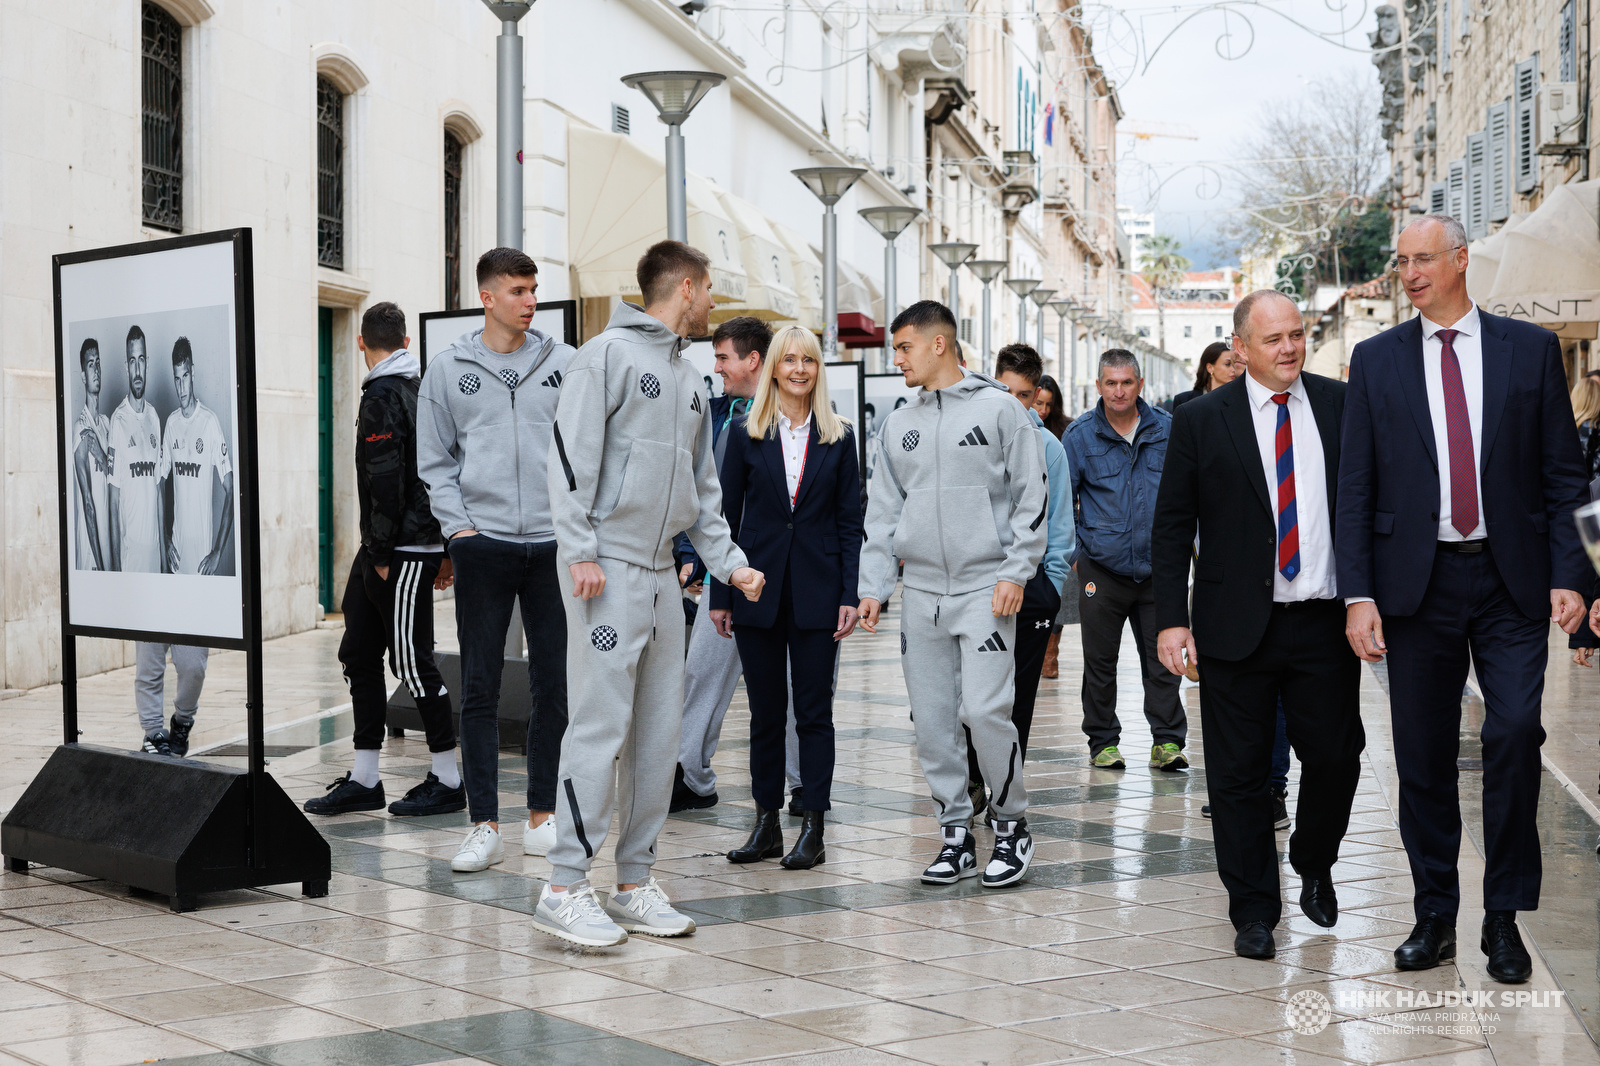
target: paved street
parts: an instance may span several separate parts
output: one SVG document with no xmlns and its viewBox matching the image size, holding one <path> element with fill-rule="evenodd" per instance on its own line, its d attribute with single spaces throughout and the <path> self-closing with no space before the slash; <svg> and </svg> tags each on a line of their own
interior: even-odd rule
<svg viewBox="0 0 1600 1066">
<path fill-rule="evenodd" d="M 1334 931 L 1318 929 L 1287 904 L 1274 963 L 1237 960 L 1209 840 L 1196 691 L 1190 690 L 1192 772 L 1092 771 L 1078 727 L 1076 629 L 1067 630 L 1060 681 L 1044 683 L 1027 770 L 1038 855 L 1028 882 L 1009 892 L 922 887 L 916 877 L 935 850 L 936 828 L 915 758 L 892 616 L 882 635 L 847 642 L 837 705 L 838 767 L 826 865 L 807 873 L 727 864 L 721 854 L 742 840 L 750 818 L 743 695 L 737 697 L 717 760 L 722 803 L 668 820 L 655 874 L 700 927 L 693 937 L 580 953 L 532 931 L 527 917 L 548 863 L 519 854 L 522 759 L 505 754 L 501 780 L 510 858 L 489 872 L 453 876 L 447 866 L 467 822 L 464 814 L 402 822 L 379 813 L 322 820 L 337 871 L 327 899 L 302 901 L 293 886 L 207 898 L 196 913 L 171 915 L 165 901 L 54 869 L 0 875 L 0 1063 L 119 1065 L 161 1058 L 188 1063 L 737 1063 L 758 1060 L 821 1066 L 1136 1061 L 1155 1065 L 1428 1061 L 1443 1064 L 1600 1062 L 1587 1028 L 1600 1019 L 1595 819 L 1563 781 L 1592 791 L 1597 763 L 1593 718 L 1600 678 L 1570 665 L 1556 640 L 1549 676 L 1543 835 L 1545 908 L 1523 918 L 1536 969 L 1523 997 L 1504 1006 L 1477 948 L 1479 840 L 1463 845 L 1462 958 L 1431 973 L 1398 974 L 1389 953 L 1410 928 L 1410 881 L 1394 820 L 1394 785 L 1383 672 L 1362 676 L 1369 749 L 1350 833 L 1335 873 L 1343 915 Z M 350 718 L 334 656 L 337 628 L 274 641 L 267 649 L 271 772 L 300 801 L 348 769 Z M 13 742 L 0 770 L 0 806 L 14 802 L 59 735 L 59 690 L 41 689 L 0 703 Z M 234 744 L 242 734 L 242 656 L 216 654 L 196 736 L 201 747 Z M 83 683 L 85 740 L 132 745 L 131 670 Z M 385 751 L 385 784 L 396 795 L 427 771 L 426 746 L 410 735 Z M 1121 696 L 1125 753 L 1148 752 L 1131 646 L 1125 646 Z M 441 646 L 454 644 L 450 602 L 439 605 Z M 1471 732 L 1482 706 L 1469 694 L 1464 732 Z M 1477 1007 L 1434 1005 L 1476 993 Z M 1285 862 L 1285 898 L 1299 889 Z"/>
</svg>

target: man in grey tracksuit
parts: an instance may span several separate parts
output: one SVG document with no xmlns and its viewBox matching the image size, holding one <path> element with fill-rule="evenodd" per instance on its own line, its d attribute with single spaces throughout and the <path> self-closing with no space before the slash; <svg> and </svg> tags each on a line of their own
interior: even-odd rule
<svg viewBox="0 0 1600 1066">
<path fill-rule="evenodd" d="M 557 411 L 548 470 L 568 625 L 568 673 L 572 712 L 560 755 L 560 807 L 550 883 L 541 898 L 534 924 L 553 935 L 581 943 L 616 943 L 612 929 L 671 936 L 693 931 L 693 923 L 675 914 L 651 878 L 656 838 L 667 816 L 683 712 L 684 630 L 672 550 L 674 534 L 683 529 L 710 573 L 756 597 L 762 581 L 733 542 L 723 515 L 703 378 L 680 354 L 692 334 L 706 330 L 710 307 L 709 262 L 701 253 L 670 240 L 649 250 L 639 266 L 641 292 L 668 294 L 645 308 L 620 303 L 605 331 L 585 344 L 570 364 Z M 619 891 L 605 906 L 615 925 L 584 915 L 555 897 L 593 894 L 586 876 L 608 833 L 615 800 L 622 813 L 615 853 Z"/>
<path fill-rule="evenodd" d="M 962 369 L 956 361 L 955 322 L 944 305 L 924 300 L 902 312 L 893 325 L 896 364 L 920 391 L 910 404 L 890 414 L 877 441 L 879 454 L 869 494 L 861 571 L 863 621 L 872 623 L 896 584 L 896 557 L 905 562 L 900 647 L 921 762 L 943 826 L 944 849 L 922 877 L 927 883 L 950 883 L 978 873 L 972 836 L 965 826 L 973 811 L 967 788 L 967 751 L 962 726 L 968 727 L 984 779 L 992 788 L 997 848 L 982 881 L 991 888 L 1021 880 L 1033 852 L 1024 817 L 1027 804 L 1017 732 L 1012 720 L 1016 613 L 1046 548 L 1048 495 L 1042 444 L 1025 411 L 995 380 Z"/>
</svg>

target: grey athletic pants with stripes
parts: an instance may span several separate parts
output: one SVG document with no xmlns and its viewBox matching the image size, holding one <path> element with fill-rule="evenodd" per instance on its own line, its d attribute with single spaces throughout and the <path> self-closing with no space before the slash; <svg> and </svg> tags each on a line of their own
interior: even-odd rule
<svg viewBox="0 0 1600 1066">
<path fill-rule="evenodd" d="M 964 826 L 974 813 L 967 790 L 968 776 L 966 726 L 998 818 L 1009 820 L 1023 817 L 1028 805 L 1023 780 L 1023 758 L 1012 716 L 1015 681 L 1015 616 L 997 618 L 992 612 L 993 586 L 973 592 L 943 596 L 906 587 L 903 592 L 901 615 L 901 649 L 903 670 L 910 700 L 919 760 L 938 811 L 940 825 Z"/>
<path fill-rule="evenodd" d="M 646 881 L 656 860 L 655 843 L 669 811 L 683 712 L 685 633 L 680 590 L 674 568 L 655 570 L 607 558 L 598 559 L 607 581 L 601 594 L 587 601 L 574 597 L 570 566 L 558 558 L 557 571 L 567 618 L 569 718 L 561 749 L 556 818 L 558 840 L 549 853 L 552 885 L 569 886 L 585 878 L 608 835 L 613 812 L 620 814 L 615 854 L 617 884 Z"/>
<path fill-rule="evenodd" d="M 430 752 L 453 751 L 456 741 L 451 705 L 434 658 L 433 583 L 445 555 L 441 552 L 394 551 L 386 580 L 380 577 L 362 547 L 356 554 L 342 601 L 345 629 L 338 653 L 351 694 L 355 749 L 380 749 L 384 743 L 387 690 L 383 664 L 387 655 L 392 672 L 408 687 L 423 721 Z"/>
</svg>

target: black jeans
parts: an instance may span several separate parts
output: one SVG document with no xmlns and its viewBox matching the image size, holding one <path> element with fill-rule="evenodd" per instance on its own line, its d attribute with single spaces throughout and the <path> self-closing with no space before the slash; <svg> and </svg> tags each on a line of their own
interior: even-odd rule
<svg viewBox="0 0 1600 1066">
<path fill-rule="evenodd" d="M 1156 652 L 1157 630 L 1152 578 L 1136 581 L 1107 570 L 1081 554 L 1077 565 L 1084 665 L 1082 693 L 1083 727 L 1092 757 L 1108 746 L 1121 744 L 1121 724 L 1115 710 L 1117 699 L 1117 664 L 1123 626 L 1132 624 L 1144 687 L 1144 713 L 1156 744 L 1175 743 L 1182 747 L 1186 741 L 1187 721 L 1179 696 L 1181 678 L 1162 667 Z"/>
<path fill-rule="evenodd" d="M 461 716 L 462 772 L 473 822 L 498 821 L 499 700 L 506 638 L 514 601 L 519 603 L 528 650 L 531 703 L 526 742 L 527 800 L 530 810 L 554 811 L 561 742 L 567 723 L 566 617 L 558 584 L 555 541 L 522 545 L 479 534 L 451 539 L 448 549 L 455 568 L 456 612 L 462 671 Z"/>
<path fill-rule="evenodd" d="M 455 749 L 456 739 L 451 704 L 434 658 L 433 583 L 444 557 L 442 553 L 394 551 L 387 580 L 378 576 L 363 546 L 355 556 L 342 601 L 345 629 L 338 653 L 351 694 L 355 749 L 379 750 L 384 742 L 387 698 L 384 663 L 386 653 L 393 673 L 407 686 L 423 721 L 429 750 L 436 753 Z"/>
</svg>

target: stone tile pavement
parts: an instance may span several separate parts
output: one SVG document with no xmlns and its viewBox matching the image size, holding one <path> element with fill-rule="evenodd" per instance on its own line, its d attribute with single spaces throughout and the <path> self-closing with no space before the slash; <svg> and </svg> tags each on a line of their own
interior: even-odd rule
<svg viewBox="0 0 1600 1066">
<path fill-rule="evenodd" d="M 581 953 L 533 932 L 527 919 L 548 863 L 519 854 L 522 759 L 501 759 L 509 859 L 488 872 L 454 876 L 447 865 L 466 823 L 464 814 L 402 822 L 379 813 L 318 821 L 333 848 L 336 873 L 327 899 L 300 900 L 293 886 L 207 897 L 200 911 L 171 915 L 164 900 L 55 869 L 0 875 L 0 1064 L 271 1063 L 731 1064 L 756 1061 L 824 1066 L 1132 1061 L 1153 1066 L 1426 1062 L 1444 1064 L 1600 1062 L 1589 1028 L 1600 1015 L 1600 884 L 1587 789 L 1597 765 L 1592 714 L 1600 678 L 1569 665 L 1553 640 L 1543 821 L 1547 903 L 1523 922 L 1536 947 L 1534 979 L 1512 1000 L 1483 973 L 1470 888 L 1458 964 L 1420 975 L 1395 972 L 1390 952 L 1410 928 L 1410 882 L 1394 821 L 1394 784 L 1382 671 L 1363 676 L 1369 750 L 1350 834 L 1336 871 L 1343 915 L 1332 932 L 1315 927 L 1288 903 L 1273 963 L 1236 960 L 1209 841 L 1196 693 L 1190 689 L 1192 772 L 1093 771 L 1077 727 L 1078 657 L 1069 628 L 1061 680 L 1044 682 L 1027 773 L 1038 854 L 1030 879 L 1013 891 L 923 887 L 915 878 L 936 848 L 937 830 L 918 770 L 891 620 L 884 634 L 847 642 L 836 710 L 839 756 L 827 864 L 805 873 L 727 864 L 721 854 L 742 840 L 750 819 L 743 693 L 737 697 L 717 760 L 721 803 L 668 819 L 655 874 L 700 927 L 693 937 Z M 336 628 L 273 641 L 267 652 L 271 771 L 297 800 L 316 794 L 349 766 L 350 719 L 335 659 Z M 13 745 L 0 762 L 0 808 L 14 800 L 59 737 L 59 691 L 39 690 L 0 703 Z M 226 749 L 242 732 L 242 657 L 215 655 L 197 744 Z M 133 744 L 130 670 L 83 682 L 85 740 Z M 426 746 L 412 736 L 389 742 L 383 769 L 395 794 L 427 772 Z M 1148 750 L 1131 643 L 1121 678 L 1126 751 Z M 1482 873 L 1476 839 L 1463 853 L 1464 885 Z M 440 646 L 454 642 L 449 602 L 440 605 Z M 1464 733 L 1482 716 L 1469 692 Z M 1463 796 L 1474 802 L 1474 775 L 1463 773 Z M 1286 900 L 1299 888 L 1285 861 Z"/>
</svg>

